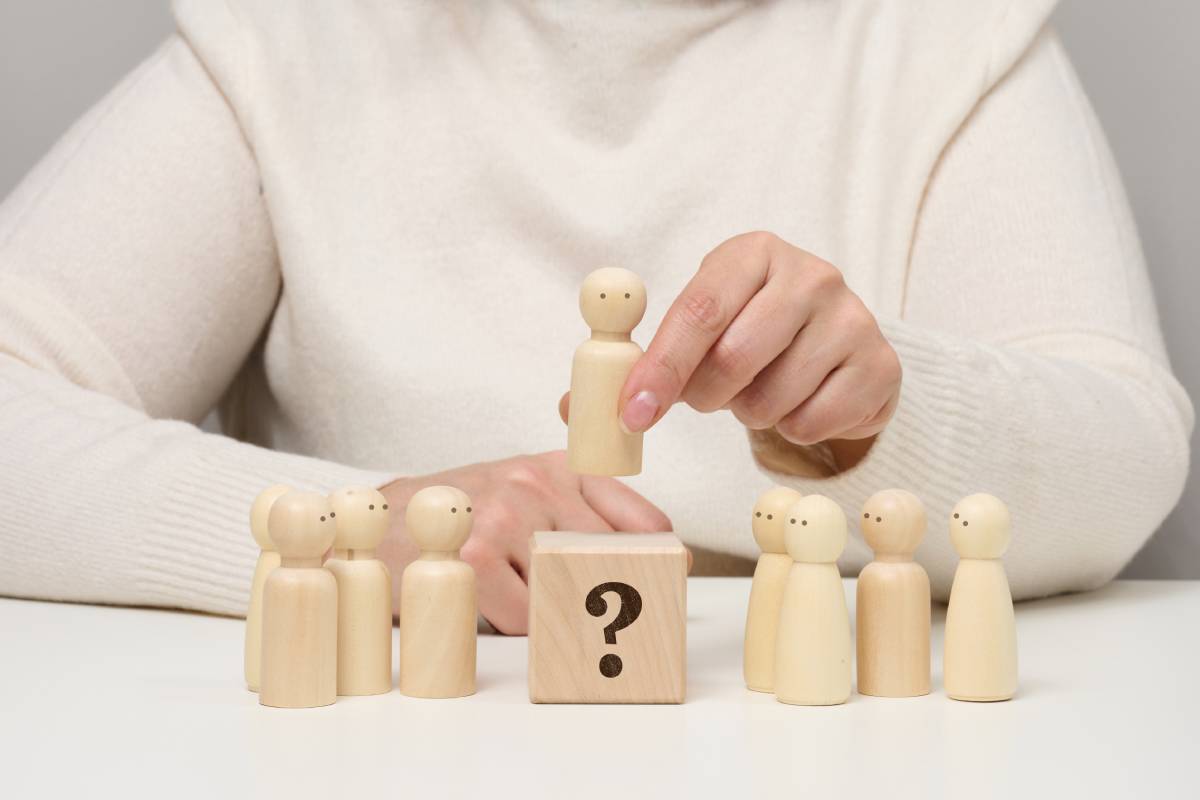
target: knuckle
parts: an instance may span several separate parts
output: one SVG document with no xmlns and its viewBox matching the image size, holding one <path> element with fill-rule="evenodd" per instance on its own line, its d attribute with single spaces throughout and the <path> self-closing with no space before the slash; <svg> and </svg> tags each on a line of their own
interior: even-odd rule
<svg viewBox="0 0 1200 800">
<path fill-rule="evenodd" d="M 761 253 L 770 252 L 783 241 L 776 234 L 763 230 L 755 230 L 736 236 L 731 242 L 754 253 Z"/>
<path fill-rule="evenodd" d="M 883 378 L 888 385 L 893 387 L 898 385 L 902 382 L 903 369 L 898 355 L 894 349 L 890 344 L 885 344 L 881 358 L 881 362 L 880 371 Z"/>
<path fill-rule="evenodd" d="M 717 374 L 724 378 L 740 385 L 744 385 L 754 378 L 757 371 L 745 346 L 736 342 L 723 338 L 713 348 L 710 354 L 712 367 Z"/>
<path fill-rule="evenodd" d="M 787 416 L 776 424 L 776 429 L 783 438 L 795 444 L 802 445 L 810 445 L 821 441 L 821 426 L 813 413 L 798 413 Z"/>
<path fill-rule="evenodd" d="M 683 369 L 674 356 L 667 351 L 662 351 L 652 357 L 651 364 L 655 370 L 666 375 L 671 385 L 675 387 L 683 387 L 686 382 L 686 377 Z"/>
<path fill-rule="evenodd" d="M 673 532 L 673 527 L 671 522 L 664 513 L 656 509 L 652 510 L 648 510 L 643 521 L 642 530 L 646 532 Z"/>
<path fill-rule="evenodd" d="M 810 291 L 828 293 L 840 290 L 845 287 L 844 277 L 841 271 L 835 266 L 821 258 L 809 255 L 804 261 L 800 274 L 801 279 Z"/>
<path fill-rule="evenodd" d="M 548 480 L 545 471 L 530 459 L 519 459 L 507 465 L 504 475 L 504 480 L 507 485 L 519 491 L 537 494 L 545 493 Z"/>
<path fill-rule="evenodd" d="M 724 315 L 719 298 L 712 292 L 705 289 L 695 289 L 685 294 L 681 302 L 677 313 L 680 320 L 688 327 L 704 333 L 714 333 L 724 329 Z"/>
<path fill-rule="evenodd" d="M 707 414 L 720 410 L 723 404 L 709 388 L 708 384 L 701 386 L 696 386 L 694 381 L 685 388 L 681 399 L 689 406 L 700 413 Z"/>
<path fill-rule="evenodd" d="M 473 568 L 480 575 L 492 574 L 500 564 L 499 554 L 493 545 L 481 538 L 470 537 L 460 550 L 460 557 Z"/>
<path fill-rule="evenodd" d="M 655 508 L 654 512 L 655 518 L 655 530 L 663 532 L 671 532 L 674 530 L 672 521 L 661 511 Z"/>
<path fill-rule="evenodd" d="M 736 418 L 745 426 L 754 430 L 761 430 L 771 427 L 776 421 L 772 416 L 771 402 L 768 393 L 764 391 L 762 387 L 752 384 L 743 389 L 733 403 L 732 410 Z"/>
<path fill-rule="evenodd" d="M 479 535 L 473 535 L 467 543 L 478 541 L 481 546 L 486 546 L 487 539 L 507 537 L 522 530 L 524 526 L 524 521 L 519 511 L 511 504 L 502 502 L 491 504 L 485 509 L 481 509 L 479 531 Z"/>
<path fill-rule="evenodd" d="M 493 612 L 487 616 L 488 622 L 500 633 L 504 635 L 523 635 L 527 633 L 528 619 L 527 607 L 522 607 Z"/>
</svg>

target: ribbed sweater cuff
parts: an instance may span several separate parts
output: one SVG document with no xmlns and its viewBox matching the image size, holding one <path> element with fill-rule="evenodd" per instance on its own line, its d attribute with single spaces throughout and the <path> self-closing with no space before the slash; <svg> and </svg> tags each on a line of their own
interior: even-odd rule
<svg viewBox="0 0 1200 800">
<path fill-rule="evenodd" d="M 880 321 L 881 328 L 898 353 L 904 370 L 901 398 L 894 416 L 862 461 L 854 467 L 823 479 L 804 479 L 805 490 L 860 503 L 875 492 L 888 487 L 908 488 L 920 495 L 953 492 L 954 475 L 960 481 L 978 459 L 972 448 L 989 439 L 980 429 L 987 416 L 985 388 L 997 385 L 983 376 L 987 369 L 980 361 L 978 371 L 971 368 L 980 357 L 978 351 L 933 332 L 917 329 L 898 321 Z M 797 478 L 767 469 L 769 475 L 783 483 L 795 483 Z M 857 514 L 857 507 L 845 509 Z"/>
<path fill-rule="evenodd" d="M 149 523 L 139 537 L 135 579 L 139 585 L 138 594 L 153 604 L 235 615 L 244 615 L 253 568 L 259 552 L 249 530 L 249 509 L 259 491 L 279 482 L 298 489 L 327 493 L 345 484 L 381 487 L 395 479 L 393 474 L 362 470 L 316 459 L 258 448 L 218 436 L 205 436 L 201 446 L 192 448 L 172 469 L 170 482 L 163 488 L 161 501 L 148 511 Z"/>
</svg>

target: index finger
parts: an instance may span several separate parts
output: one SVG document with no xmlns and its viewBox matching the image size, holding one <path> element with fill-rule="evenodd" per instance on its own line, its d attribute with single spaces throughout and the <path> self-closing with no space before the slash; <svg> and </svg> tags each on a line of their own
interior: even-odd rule
<svg viewBox="0 0 1200 800">
<path fill-rule="evenodd" d="M 672 304 L 643 356 L 634 364 L 621 393 L 621 422 L 629 432 L 641 432 L 651 427 L 679 398 L 692 375 L 709 350 L 748 301 L 765 284 L 770 258 L 770 236 L 766 234 L 745 234 L 726 241 L 706 256 L 697 272 Z"/>
</svg>

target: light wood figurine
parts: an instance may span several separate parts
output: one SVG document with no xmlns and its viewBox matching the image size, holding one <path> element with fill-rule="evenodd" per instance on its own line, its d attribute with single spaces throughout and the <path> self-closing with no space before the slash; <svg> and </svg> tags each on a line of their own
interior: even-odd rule
<svg viewBox="0 0 1200 800">
<path fill-rule="evenodd" d="M 244 676 L 249 691 L 258 692 L 260 683 L 262 632 L 262 602 L 264 585 L 270 572 L 279 565 L 280 557 L 268 534 L 268 516 L 274 501 L 291 490 L 289 486 L 275 485 L 261 492 L 253 503 L 250 514 L 250 524 L 252 535 L 260 549 L 253 575 L 246 617 L 244 652 Z"/>
<path fill-rule="evenodd" d="M 913 561 L 913 555 L 926 533 L 926 512 L 920 499 L 905 490 L 889 489 L 877 493 L 867 500 L 862 509 L 861 529 L 865 540 L 875 553 L 875 559 L 862 570 L 857 581 L 856 609 L 857 655 L 857 688 L 860 694 L 886 697 L 908 697 L 926 695 L 930 690 L 931 599 L 929 578 L 923 567 Z"/>
<path fill-rule="evenodd" d="M 821 495 L 808 495 L 790 507 L 785 524 L 785 539 L 788 552 L 794 561 L 789 574 L 781 610 L 775 667 L 775 694 L 780 702 L 799 705 L 831 705 L 845 703 L 851 691 L 852 647 L 849 616 L 840 574 L 836 562 L 845 547 L 847 532 L 845 515 L 834 501 Z"/>
<path fill-rule="evenodd" d="M 434 486 L 419 490 L 409 501 L 405 516 L 407 533 L 420 550 L 420 556 L 405 569 L 401 578 L 399 669 L 400 691 L 405 695 L 423 698 L 451 698 L 475 693 L 477 629 L 476 577 L 472 567 L 460 559 L 459 551 L 470 535 L 473 517 L 471 501 L 465 492 L 451 486 Z"/>
<path fill-rule="evenodd" d="M 643 434 L 624 432 L 619 421 L 619 401 L 622 388 L 634 364 L 642 355 L 642 349 L 631 340 L 631 333 L 643 317 L 646 306 L 646 293 L 642 281 L 632 271 L 616 268 L 602 268 L 588 275 L 581 288 L 579 304 L 584 318 L 592 331 L 590 339 L 577 348 L 572 365 L 568 419 L 567 466 L 576 473 L 613 476 L 635 475 L 641 471 Z"/>
<path fill-rule="evenodd" d="M 536 532 L 533 539 L 530 576 L 529 665 L 528 674 L 530 698 L 533 703 L 683 703 L 686 691 L 686 585 L 687 551 L 677 537 L 669 533 L 634 534 L 618 533 Z"/>
<path fill-rule="evenodd" d="M 793 561 L 786 551 L 784 536 L 785 513 L 802 497 L 801 493 L 791 488 L 779 486 L 764 492 L 758 499 L 753 509 L 752 526 L 753 535 L 762 552 L 755 568 L 749 599 L 745 631 L 743 667 L 744 679 L 749 689 L 762 692 L 774 692 L 775 650 L 779 619 L 784 590 Z"/>
<path fill-rule="evenodd" d="M 388 530 L 389 510 L 386 498 L 374 488 L 363 486 L 341 488 L 329 497 L 336 520 L 336 532 L 333 556 L 324 564 L 337 581 L 338 597 L 338 695 L 373 695 L 390 692 L 392 684 L 392 646 L 391 577 L 386 565 L 376 557 L 376 549 Z"/>
<path fill-rule="evenodd" d="M 337 587 L 333 576 L 322 567 L 322 557 L 335 538 L 335 522 L 333 511 L 326 497 L 318 494 L 292 491 L 276 499 L 269 515 L 269 534 L 280 555 L 280 564 L 268 577 L 264 588 L 262 665 L 260 704 L 288 708 L 303 708 L 327 705 L 335 702 L 337 691 Z"/>
<path fill-rule="evenodd" d="M 1010 515 L 1003 502 L 989 494 L 974 494 L 963 499 L 956 505 L 949 521 L 951 542 L 961 558 L 953 581 L 946 618 L 944 658 L 944 682 L 947 695 L 957 700 L 986 702 L 1011 699 L 1017 689 L 1017 649 L 1015 619 L 1010 589 L 1001 559 L 1008 547 L 1010 539 Z"/>
</svg>

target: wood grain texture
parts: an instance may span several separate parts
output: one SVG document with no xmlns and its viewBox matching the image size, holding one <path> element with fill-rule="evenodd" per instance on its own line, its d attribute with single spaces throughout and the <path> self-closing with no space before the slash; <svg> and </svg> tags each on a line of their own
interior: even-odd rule
<svg viewBox="0 0 1200 800">
<path fill-rule="evenodd" d="M 561 532 L 541 532 L 534 534 L 530 583 L 529 694 L 534 703 L 683 703 L 686 692 L 686 550 L 673 534 L 596 534 Z M 640 612 L 630 625 L 614 632 L 614 643 L 606 642 L 605 629 L 627 603 L 613 591 L 602 593 L 604 611 L 598 617 L 587 609 L 588 596 L 597 587 L 617 582 L 634 588 L 641 602 Z M 620 660 L 620 673 L 608 678 L 601 670 L 601 662 L 611 665 L 613 655 Z"/>
</svg>

